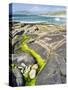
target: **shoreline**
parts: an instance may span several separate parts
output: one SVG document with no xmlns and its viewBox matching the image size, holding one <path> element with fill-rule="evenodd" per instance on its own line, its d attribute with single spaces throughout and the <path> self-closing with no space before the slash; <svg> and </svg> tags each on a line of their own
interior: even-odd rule
<svg viewBox="0 0 68 90">
<path fill-rule="evenodd" d="M 66 18 L 66 15 L 37 15 L 39 16 L 50 17 L 62 18 Z"/>
<path fill-rule="evenodd" d="M 66 26 L 66 23 L 62 24 L 56 23 L 52 23 L 40 22 L 26 22 L 17 20 L 15 21 L 10 20 L 9 23 L 15 23 L 28 24 L 36 24 L 40 25 L 38 24 L 45 25 L 57 25 L 62 26 Z"/>
</svg>

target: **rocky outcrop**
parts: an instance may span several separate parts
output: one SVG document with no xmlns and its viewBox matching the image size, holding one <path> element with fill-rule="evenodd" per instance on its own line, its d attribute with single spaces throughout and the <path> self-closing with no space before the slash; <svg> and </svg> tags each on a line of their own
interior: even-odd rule
<svg viewBox="0 0 68 90">
<path fill-rule="evenodd" d="M 24 33 L 30 37 L 28 41 L 27 42 L 28 46 L 40 55 L 44 60 L 48 60 L 46 66 L 40 73 L 37 77 L 37 80 L 36 85 L 40 85 L 53 84 L 57 84 L 66 83 L 66 31 L 65 26 L 56 25 L 40 24 L 27 24 L 17 23 L 13 23 L 13 27 L 11 31 L 10 32 L 10 33 L 12 37 L 10 37 L 12 40 L 12 45 L 14 52 L 13 50 L 12 57 L 12 63 L 19 65 L 22 63 L 26 64 L 27 66 L 31 64 L 35 64 L 36 63 L 34 59 L 36 59 L 27 53 L 25 53 L 21 51 L 19 46 L 21 42 L 22 36 Z M 20 74 L 19 70 L 14 69 L 13 71 L 12 69 L 13 77 L 14 78 L 16 77 L 17 79 L 17 81 L 16 81 L 16 78 L 15 81 L 16 82 L 12 84 L 19 86 L 21 85 L 25 85 L 21 83 L 23 83 L 21 74 Z M 19 79 L 17 76 L 17 75 L 21 77 Z M 21 82 L 17 82 L 18 81 L 19 81 Z"/>
</svg>

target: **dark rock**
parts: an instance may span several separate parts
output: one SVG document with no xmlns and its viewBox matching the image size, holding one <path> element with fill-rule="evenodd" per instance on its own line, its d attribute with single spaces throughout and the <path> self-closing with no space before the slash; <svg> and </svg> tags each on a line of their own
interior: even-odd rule
<svg viewBox="0 0 68 90">
<path fill-rule="evenodd" d="M 66 75 L 66 63 L 63 57 L 57 54 L 55 57 L 56 57 L 56 61 L 59 67 L 59 69 L 62 74 L 62 75 Z"/>
<path fill-rule="evenodd" d="M 54 51 L 65 59 L 65 61 L 66 61 L 65 57 L 66 59 L 66 43 L 65 43 L 64 43 L 61 47 L 57 48 L 58 49 Z"/>
<path fill-rule="evenodd" d="M 61 81 L 61 76 L 60 72 L 62 72 L 63 75 L 66 75 L 66 72 L 65 63 L 62 59 L 61 57 L 57 57 L 55 54 L 51 54 L 47 64 L 41 72 L 37 78 L 37 83 L 35 84 L 39 85 L 52 84 L 57 84 L 62 83 L 62 81 L 65 82 L 65 80 L 66 79 L 62 78 L 64 80 Z M 60 65 L 58 64 L 59 61 Z M 58 62 L 57 61 L 58 59 Z"/>
<path fill-rule="evenodd" d="M 19 54 L 13 54 L 13 64 L 14 62 L 17 63 L 25 63 L 28 67 L 28 65 L 36 63 L 35 62 L 35 61 L 33 57 L 26 53 L 23 53 L 23 52 Z"/>
<path fill-rule="evenodd" d="M 9 77 L 10 75 L 10 85 L 14 87 L 19 86 L 24 86 L 24 78 L 23 78 L 21 73 L 20 73 L 19 69 L 15 68 L 15 69 L 10 70 Z"/>
<path fill-rule="evenodd" d="M 31 43 L 30 42 L 29 47 L 38 53 L 42 58 L 46 60 L 47 58 L 47 50 L 46 50 L 42 47 L 39 45 L 35 43 Z"/>
</svg>

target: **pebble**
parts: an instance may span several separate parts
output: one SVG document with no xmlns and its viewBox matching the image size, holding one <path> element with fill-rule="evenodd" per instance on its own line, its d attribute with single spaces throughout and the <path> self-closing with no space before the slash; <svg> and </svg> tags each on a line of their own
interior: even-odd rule
<svg viewBox="0 0 68 90">
<path fill-rule="evenodd" d="M 20 64 L 24 67 L 25 67 L 27 66 L 23 63 Z"/>
<path fill-rule="evenodd" d="M 36 64 L 35 63 L 32 67 L 32 69 L 38 69 L 38 65 Z"/>
<path fill-rule="evenodd" d="M 34 79 L 36 75 L 36 70 L 32 69 L 29 73 L 29 75 L 30 79 Z"/>
</svg>

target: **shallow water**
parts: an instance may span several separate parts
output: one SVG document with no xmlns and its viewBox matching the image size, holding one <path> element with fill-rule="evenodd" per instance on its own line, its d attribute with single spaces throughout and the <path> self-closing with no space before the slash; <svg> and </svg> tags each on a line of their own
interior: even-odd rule
<svg viewBox="0 0 68 90">
<path fill-rule="evenodd" d="M 33 15 L 12 15 L 12 17 L 11 19 L 11 15 L 9 19 L 11 20 L 12 19 L 12 21 L 17 21 L 27 23 L 42 23 L 55 24 L 65 24 L 66 22 L 66 18 L 65 17 L 53 16 L 47 16 Z"/>
</svg>

